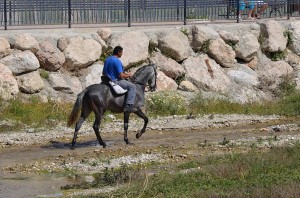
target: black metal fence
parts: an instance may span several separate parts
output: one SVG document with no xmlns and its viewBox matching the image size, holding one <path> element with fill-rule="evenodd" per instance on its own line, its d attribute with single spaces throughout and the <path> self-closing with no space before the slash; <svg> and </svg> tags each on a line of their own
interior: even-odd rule
<svg viewBox="0 0 300 198">
<path fill-rule="evenodd" d="M 288 18 L 292 16 L 300 16 L 300 0 L 248 0 L 247 2 L 240 0 L 5 0 L 0 5 L 0 24 L 5 30 L 9 26 L 38 25 L 67 25 L 71 28 L 71 24 L 90 24 L 113 23 L 128 23 L 128 27 L 132 23 L 147 22 L 162 22 L 181 21 L 185 24 L 190 20 L 241 20 L 248 17 L 249 12 L 254 6 L 253 14 L 259 14 L 259 11 L 264 10 L 261 14 L 263 18 L 274 17 Z"/>
</svg>

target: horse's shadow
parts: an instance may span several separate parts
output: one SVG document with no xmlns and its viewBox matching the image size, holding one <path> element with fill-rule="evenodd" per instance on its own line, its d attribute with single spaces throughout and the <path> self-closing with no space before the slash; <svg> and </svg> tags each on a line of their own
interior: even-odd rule
<svg viewBox="0 0 300 198">
<path fill-rule="evenodd" d="M 60 141 L 49 141 L 50 144 L 41 146 L 41 148 L 46 149 L 70 149 L 71 147 L 71 143 L 64 142 Z M 76 144 L 76 148 L 82 148 L 93 147 L 102 148 L 102 146 L 100 146 L 98 141 L 96 140 L 88 140 L 90 141 L 85 141 L 79 142 Z M 110 145 L 114 145 L 115 143 L 115 142 L 111 140 L 107 140 L 106 142 L 108 146 Z"/>
</svg>

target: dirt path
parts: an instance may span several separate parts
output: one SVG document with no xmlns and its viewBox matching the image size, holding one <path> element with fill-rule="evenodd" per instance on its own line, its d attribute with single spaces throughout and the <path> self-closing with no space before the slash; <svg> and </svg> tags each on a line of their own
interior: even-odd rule
<svg viewBox="0 0 300 198">
<path fill-rule="evenodd" d="M 67 136 L 61 136 L 55 140 L 51 138 L 46 141 L 25 145 L 16 144 L 0 149 L 0 197 L 34 197 L 38 195 L 49 195 L 43 197 L 60 197 L 62 193 L 59 186 L 80 182 L 74 173 L 81 174 L 90 174 L 101 171 L 108 166 L 117 166 L 123 163 L 133 164 L 142 162 L 145 163 L 153 161 L 168 162 L 174 163 L 197 158 L 208 155 L 222 152 L 241 151 L 249 149 L 249 145 L 255 143 L 259 147 L 267 147 L 271 144 L 278 144 L 280 141 L 284 142 L 292 140 L 298 140 L 300 135 L 299 123 L 297 119 L 289 119 L 275 118 L 273 119 L 264 119 L 246 122 L 237 120 L 236 124 L 223 123 L 221 127 L 218 120 L 214 126 L 209 128 L 198 125 L 191 128 L 190 126 L 181 128 L 170 129 L 170 126 L 149 130 L 138 140 L 135 139 L 135 132 L 130 132 L 129 137 L 134 145 L 125 145 L 123 141 L 123 137 L 121 132 L 104 133 L 103 137 L 107 142 L 109 146 L 105 149 L 99 146 L 93 133 L 86 133 L 81 135 L 75 150 L 70 150 L 69 145 L 72 135 Z M 277 140 L 270 144 L 270 139 L 275 139 Z M 71 175 L 65 170 L 73 170 Z M 231 144 L 236 146 L 227 146 Z M 183 123 L 187 123 L 185 119 Z"/>
</svg>

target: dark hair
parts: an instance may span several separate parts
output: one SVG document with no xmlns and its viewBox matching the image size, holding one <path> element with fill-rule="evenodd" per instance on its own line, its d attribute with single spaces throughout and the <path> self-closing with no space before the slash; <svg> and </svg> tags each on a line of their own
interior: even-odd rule
<svg viewBox="0 0 300 198">
<path fill-rule="evenodd" d="M 120 46 L 116 46 L 113 50 L 113 55 L 118 55 L 118 53 L 123 51 L 123 48 Z"/>
</svg>

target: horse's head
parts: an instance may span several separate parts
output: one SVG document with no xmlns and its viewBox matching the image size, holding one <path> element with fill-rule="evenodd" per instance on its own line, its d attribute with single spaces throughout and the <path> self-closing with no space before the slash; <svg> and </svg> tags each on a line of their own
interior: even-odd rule
<svg viewBox="0 0 300 198">
<path fill-rule="evenodd" d="M 156 82 L 157 80 L 157 76 L 156 65 L 154 64 L 150 64 L 145 66 L 144 66 L 137 70 L 131 79 L 132 79 L 132 82 L 145 86 L 149 86 L 149 90 L 151 91 L 155 91 L 157 86 Z"/>
</svg>

